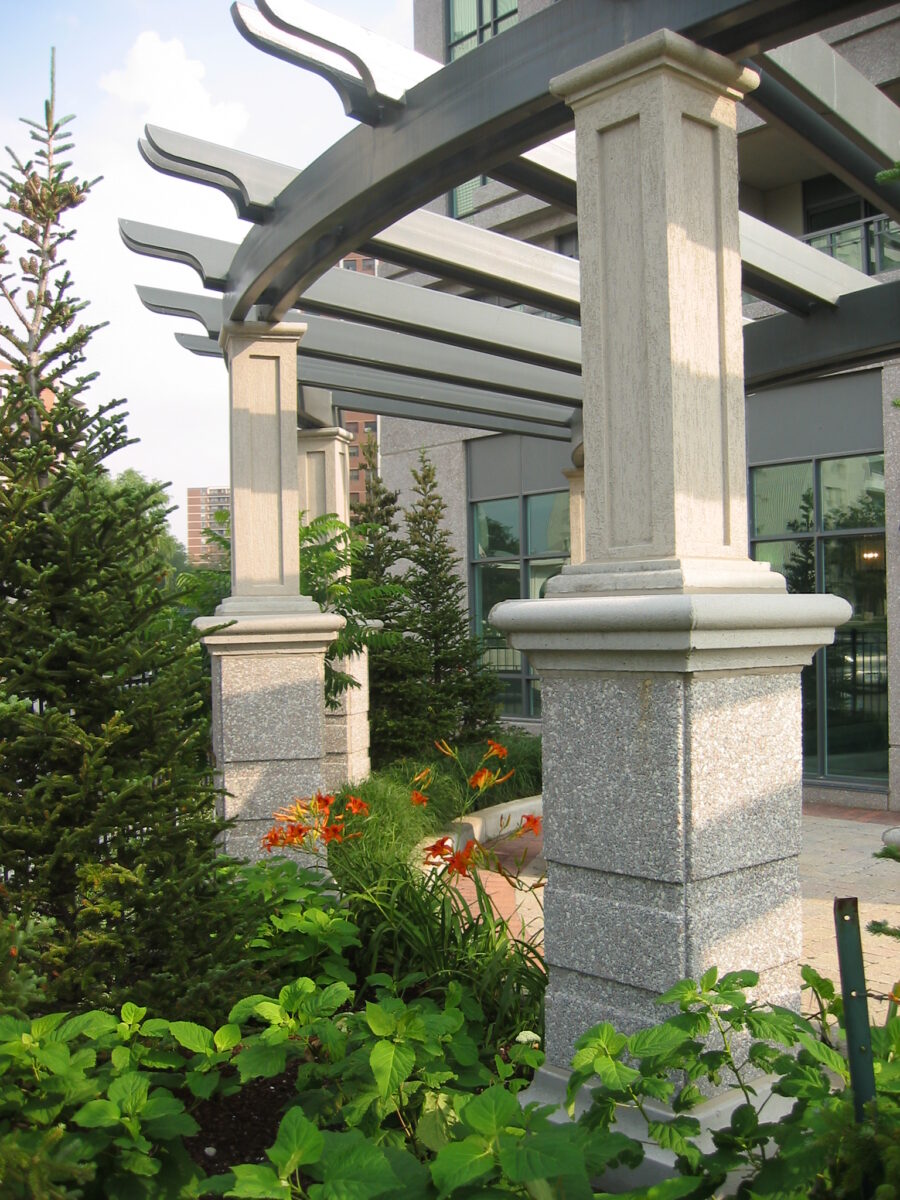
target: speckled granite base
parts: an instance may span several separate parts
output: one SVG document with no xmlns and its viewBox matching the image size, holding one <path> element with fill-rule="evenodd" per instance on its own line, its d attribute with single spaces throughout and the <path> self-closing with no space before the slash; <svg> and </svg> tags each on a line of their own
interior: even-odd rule
<svg viewBox="0 0 900 1200">
<path fill-rule="evenodd" d="M 576 1036 L 601 1019 L 632 1030 L 661 1018 L 653 998 L 681 977 L 696 977 L 714 963 L 722 972 L 750 966 L 761 973 L 760 995 L 781 1004 L 797 1001 L 801 922 L 798 864 L 801 813 L 800 690 L 796 671 L 731 676 L 549 671 L 543 677 L 544 761 L 544 847 L 549 866 L 545 903 L 545 953 L 550 973 L 546 1046 L 549 1062 L 566 1065 Z"/>
</svg>

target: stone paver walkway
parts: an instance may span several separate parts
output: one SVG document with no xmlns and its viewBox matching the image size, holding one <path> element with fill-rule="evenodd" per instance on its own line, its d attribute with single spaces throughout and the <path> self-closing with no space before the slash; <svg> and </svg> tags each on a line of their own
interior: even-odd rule
<svg viewBox="0 0 900 1200">
<path fill-rule="evenodd" d="M 892 925 L 900 925 L 900 864 L 872 857 L 882 846 L 883 829 L 900 824 L 900 815 L 878 811 L 808 804 L 803 813 L 803 844 L 800 865 L 803 906 L 803 961 L 811 964 L 822 974 L 838 982 L 839 976 L 833 921 L 833 898 L 855 896 L 859 899 L 867 987 L 870 994 L 870 1015 L 875 1022 L 883 1020 L 888 1004 L 885 998 L 900 979 L 900 944 L 895 940 L 866 933 L 865 924 L 876 919 L 888 919 Z M 482 880 L 497 913 L 510 921 L 511 928 L 540 944 L 544 928 L 539 893 L 514 890 L 501 874 L 482 872 Z M 526 861 L 519 871 L 523 880 L 539 881 L 545 868 L 541 839 L 529 835 L 496 847 L 508 870 L 515 870 L 513 861 L 524 853 Z M 464 879 L 458 883 L 470 904 L 475 898 L 474 884 Z"/>
</svg>

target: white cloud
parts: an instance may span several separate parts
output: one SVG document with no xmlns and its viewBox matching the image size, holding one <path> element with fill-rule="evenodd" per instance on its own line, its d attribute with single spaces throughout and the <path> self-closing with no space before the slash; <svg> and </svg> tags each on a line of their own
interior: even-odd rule
<svg viewBox="0 0 900 1200">
<path fill-rule="evenodd" d="M 245 105 L 236 101 L 214 102 L 203 82 L 207 70 L 201 61 L 188 57 L 183 44 L 177 38 L 165 42 L 156 31 L 145 31 L 140 34 L 129 51 L 125 67 L 111 71 L 101 77 L 99 86 L 112 96 L 139 110 L 143 122 L 165 126 L 231 146 L 247 125 L 248 115 Z"/>
</svg>

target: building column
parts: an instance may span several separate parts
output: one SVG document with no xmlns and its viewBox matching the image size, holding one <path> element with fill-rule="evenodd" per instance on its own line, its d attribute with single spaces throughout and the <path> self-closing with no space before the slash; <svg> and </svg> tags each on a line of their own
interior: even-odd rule
<svg viewBox="0 0 900 1200">
<path fill-rule="evenodd" d="M 305 523 L 326 514 L 335 514 L 344 524 L 349 524 L 350 516 L 349 493 L 349 447 L 353 437 L 345 430 L 337 427 L 298 429 L 297 436 L 297 464 L 299 505 Z"/>
<path fill-rule="evenodd" d="M 346 430 L 336 427 L 300 429 L 297 435 L 297 466 L 300 509 L 305 523 L 325 514 L 334 514 L 347 525 L 350 520 L 349 483 L 349 446 L 353 439 Z M 369 701 L 367 652 L 341 659 L 337 666 L 357 681 L 359 686 L 349 688 L 341 695 L 336 708 L 327 707 L 325 715 L 325 785 L 329 791 L 363 778 L 370 772 L 368 711 Z"/>
<path fill-rule="evenodd" d="M 306 326 L 291 324 L 228 323 L 220 338 L 229 370 L 231 493 L 232 591 L 212 616 L 195 622 L 212 657 L 213 747 L 222 794 L 220 814 L 237 822 L 225 835 L 224 852 L 242 858 L 258 858 L 261 836 L 272 823 L 272 813 L 298 796 L 308 795 L 325 786 L 324 654 L 344 622 L 299 593 L 299 541 L 296 445 L 297 413 L 297 348 Z"/>
<path fill-rule="evenodd" d="M 544 950 L 549 972 L 546 1036 L 547 1067 L 564 1078 L 576 1036 L 603 1019 L 628 1032 L 660 1019 L 653 997 L 682 977 L 748 966 L 760 971 L 760 995 L 783 1004 L 798 1001 L 801 913 L 798 865 L 801 811 L 800 668 L 851 610 L 833 596 L 788 596 L 783 578 L 748 558 L 735 103 L 758 82 L 755 74 L 668 31 L 660 31 L 551 82 L 575 112 L 582 289 L 585 562 L 572 564 L 550 583 L 546 599 L 504 602 L 489 617 L 530 660 L 542 678 L 546 886 Z"/>
</svg>

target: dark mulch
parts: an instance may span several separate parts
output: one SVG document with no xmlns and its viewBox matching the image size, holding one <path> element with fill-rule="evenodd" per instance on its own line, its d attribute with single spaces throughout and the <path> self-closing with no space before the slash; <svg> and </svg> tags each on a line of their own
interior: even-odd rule
<svg viewBox="0 0 900 1200">
<path fill-rule="evenodd" d="M 235 1094 L 225 1097 L 215 1095 L 190 1111 L 200 1127 L 200 1132 L 184 1142 L 193 1160 L 209 1175 L 222 1174 L 236 1164 L 268 1162 L 265 1152 L 274 1143 L 278 1127 L 285 1110 L 296 1097 L 296 1064 L 292 1069 L 277 1077 L 250 1081 Z"/>
</svg>

